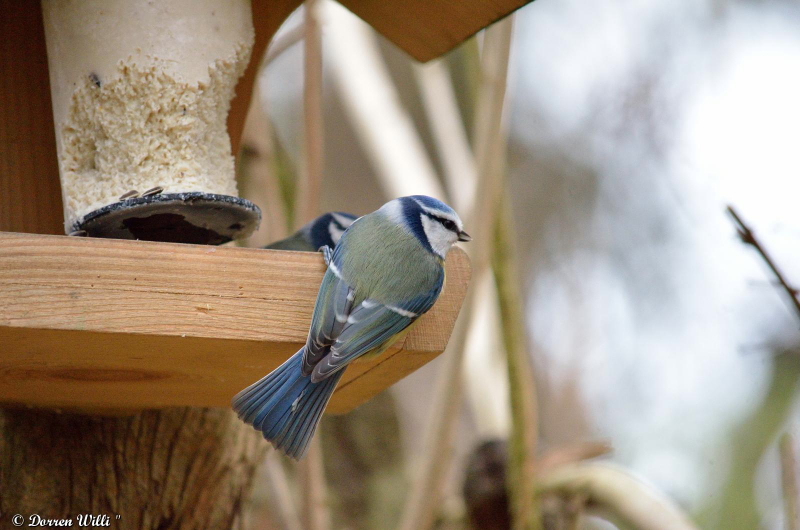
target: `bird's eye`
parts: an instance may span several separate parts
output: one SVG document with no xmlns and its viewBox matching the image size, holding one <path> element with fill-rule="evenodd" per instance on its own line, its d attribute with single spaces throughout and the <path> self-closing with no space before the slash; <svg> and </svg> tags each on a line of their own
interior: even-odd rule
<svg viewBox="0 0 800 530">
<path fill-rule="evenodd" d="M 442 225 L 448 230 L 456 232 L 457 230 L 456 224 L 453 221 L 446 219 L 445 219 L 441 221 Z"/>
</svg>

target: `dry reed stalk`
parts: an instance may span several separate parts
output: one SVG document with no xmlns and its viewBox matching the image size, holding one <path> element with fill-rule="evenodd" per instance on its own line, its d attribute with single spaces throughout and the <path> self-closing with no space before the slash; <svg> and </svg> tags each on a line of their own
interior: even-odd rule
<svg viewBox="0 0 800 530">
<path fill-rule="evenodd" d="M 510 449 L 509 480 L 517 526 L 526 528 L 539 525 L 538 512 L 535 508 L 534 489 L 535 483 L 534 474 L 538 433 L 535 384 L 532 365 L 526 345 L 522 304 L 518 289 L 518 278 L 513 250 L 513 232 L 510 211 L 510 201 L 506 200 L 504 205 L 500 207 L 493 262 L 497 290 L 491 289 L 491 296 L 497 295 L 500 305 L 503 340 L 506 347 L 511 410 L 513 417 Z M 444 166 L 448 189 L 458 208 L 468 210 L 475 188 L 469 184 L 475 180 L 475 163 L 462 122 L 446 65 L 441 60 L 430 64 L 417 66 L 415 70 L 435 142 Z M 484 383 L 473 384 L 469 369 L 467 375 L 471 388 L 481 394 L 486 391 Z M 485 378 L 491 370 L 478 370 Z M 472 399 L 473 403 L 481 403 L 481 399 Z"/>
<path fill-rule="evenodd" d="M 304 35 L 305 39 L 304 68 L 304 132 L 305 166 L 297 191 L 297 206 L 295 219 L 296 229 L 320 214 L 322 172 L 324 168 L 323 112 L 322 105 L 323 76 L 321 30 L 319 19 L 320 6 L 319 0 L 307 0 L 304 5 L 305 13 Z"/>
<path fill-rule="evenodd" d="M 476 162 L 478 174 L 475 209 L 466 219 L 473 232 L 473 242 L 467 247 L 472 263 L 474 277 L 479 277 L 489 266 L 497 207 L 504 183 L 503 172 L 497 170 L 503 166 L 498 158 L 503 157 L 501 137 L 511 30 L 511 19 L 504 19 L 486 30 L 486 44 L 484 48 L 482 88 L 478 104 L 476 128 Z M 444 355 L 445 362 L 436 385 L 430 419 L 426 433 L 423 451 L 399 525 L 402 530 L 414 530 L 432 526 L 440 499 L 441 488 L 451 463 L 454 432 L 463 396 L 462 369 L 467 332 L 478 301 L 473 287 L 468 292 L 453 334 Z"/>
<path fill-rule="evenodd" d="M 513 526 L 519 529 L 541 528 L 542 521 L 535 493 L 538 432 L 538 414 L 536 388 L 532 359 L 528 350 L 524 318 L 524 312 L 514 249 L 514 233 L 510 201 L 506 192 L 503 202 L 498 209 L 498 218 L 496 222 L 493 264 L 500 306 L 503 338 L 507 355 L 509 390 L 512 420 L 507 478 Z"/>
<path fill-rule="evenodd" d="M 322 56 L 321 30 L 319 20 L 320 0 L 306 0 L 304 7 L 305 11 L 304 95 L 305 151 L 305 171 L 297 189 L 295 224 L 297 228 L 319 215 L 323 161 Z M 304 527 L 310 530 L 327 530 L 330 526 L 330 515 L 328 507 L 323 460 L 319 434 L 312 439 L 306 456 L 298 464 L 302 487 Z"/>
<path fill-rule="evenodd" d="M 481 277 L 471 277 L 472 288 L 477 291 L 475 297 L 481 301 L 473 314 L 469 325 L 462 370 L 466 393 L 466 407 L 475 425 L 475 434 L 479 440 L 498 439 L 507 440 L 511 431 L 511 413 L 508 395 L 509 391 L 506 356 L 501 333 L 502 326 L 496 284 L 492 270 L 486 270 Z"/>
<path fill-rule="evenodd" d="M 499 312 L 495 303 L 497 296 L 495 284 L 488 274 L 483 277 L 473 277 L 473 285 L 482 292 L 481 298 L 487 302 L 474 314 L 471 322 L 464 368 L 469 401 L 480 436 L 490 438 L 507 438 L 511 422 L 506 391 L 499 399 L 495 397 L 499 389 L 507 388 L 507 381 L 504 352 L 495 345 L 500 342 Z M 436 149 L 443 166 L 448 195 L 455 209 L 468 218 L 473 207 L 477 170 L 475 161 L 460 111 L 447 63 L 440 59 L 423 65 L 413 64 L 413 68 Z"/>
</svg>

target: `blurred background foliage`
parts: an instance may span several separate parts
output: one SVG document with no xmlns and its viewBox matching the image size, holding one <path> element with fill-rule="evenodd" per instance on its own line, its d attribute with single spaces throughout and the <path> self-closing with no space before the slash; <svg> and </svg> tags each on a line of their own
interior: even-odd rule
<svg viewBox="0 0 800 530">
<path fill-rule="evenodd" d="M 637 0 L 538 0 L 516 12 L 503 124 L 501 212 L 506 213 L 513 255 L 512 281 L 523 307 L 524 345 L 534 369 L 538 408 L 539 473 L 547 461 L 569 463 L 605 452 L 579 444 L 607 442 L 613 450 L 602 458 L 672 500 L 701 528 L 798 528 L 787 516 L 777 438 L 797 430 L 797 380 L 800 373 L 800 324 L 761 257 L 739 240 L 724 207 L 734 204 L 789 279 L 800 283 L 800 4 L 790 0 L 684 0 L 664 2 Z M 425 83 L 437 79 L 342 8 L 327 0 L 318 4 L 322 36 L 324 159 L 320 209 L 365 214 L 430 173 L 452 203 L 461 187 L 475 189 L 467 173 L 456 183 L 435 129 L 448 102 L 431 99 Z M 322 431 L 328 504 L 334 528 L 396 528 L 400 523 L 416 471 L 426 451 L 424 442 L 436 385 L 447 360 L 441 357 L 347 417 L 326 419 Z M 490 485 L 505 482 L 504 442 L 513 430 L 501 313 L 491 280 L 473 276 L 479 326 L 470 331 L 464 367 L 465 396 L 433 524 L 442 528 L 467 528 L 474 503 L 497 493 Z M 260 79 L 259 111 L 239 159 L 241 190 L 265 209 L 265 222 L 249 243 L 257 247 L 286 235 L 301 222 L 295 197 L 307 163 L 304 135 L 302 9 L 278 33 Z M 432 65 L 446 73 L 466 141 L 475 146 L 485 36 L 481 33 Z M 538 496 L 548 527 L 607 528 L 602 498 L 553 486 L 558 496 Z M 420 151 L 398 141 L 395 153 L 418 170 L 397 176 L 386 170 L 376 136 L 399 127 L 393 116 L 408 120 Z M 259 527 L 292 525 L 276 515 L 276 492 L 268 486 L 271 462 L 258 484 L 252 514 Z M 386 102 L 386 112 L 359 118 L 358 101 L 374 97 Z M 374 64 L 352 51 L 369 45 L 386 76 L 376 81 Z M 472 218 L 466 230 L 495 219 Z M 510 523 L 493 517 L 502 529 Z"/>
</svg>

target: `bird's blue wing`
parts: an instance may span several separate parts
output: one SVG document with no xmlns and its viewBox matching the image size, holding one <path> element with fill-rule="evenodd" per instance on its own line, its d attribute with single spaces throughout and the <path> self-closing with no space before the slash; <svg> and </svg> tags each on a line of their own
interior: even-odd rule
<svg viewBox="0 0 800 530">
<path fill-rule="evenodd" d="M 352 309 L 342 329 L 329 348 L 329 352 L 316 363 L 311 374 L 313 382 L 321 381 L 342 369 L 355 359 L 386 344 L 433 306 L 441 291 L 442 281 L 437 286 L 422 295 L 395 305 L 387 305 L 368 299 Z"/>
<path fill-rule="evenodd" d="M 352 309 L 354 297 L 353 289 L 329 268 L 323 279 L 317 299 L 305 351 L 303 358 L 302 373 L 307 376 L 311 373 L 314 367 L 327 353 L 344 328 Z"/>
</svg>

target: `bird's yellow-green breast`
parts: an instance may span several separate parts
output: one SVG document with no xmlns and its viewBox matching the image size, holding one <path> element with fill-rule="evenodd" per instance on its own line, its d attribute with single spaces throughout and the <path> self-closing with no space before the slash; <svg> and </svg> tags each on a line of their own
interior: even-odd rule
<svg viewBox="0 0 800 530">
<path fill-rule="evenodd" d="M 403 226 L 388 219 L 378 211 L 360 219 L 351 226 L 337 249 L 335 257 L 339 262 L 343 280 L 355 290 L 355 304 L 367 298 L 386 304 L 394 304 L 402 300 L 408 300 L 441 286 L 444 278 L 443 260 L 425 249 L 416 237 Z"/>
</svg>

